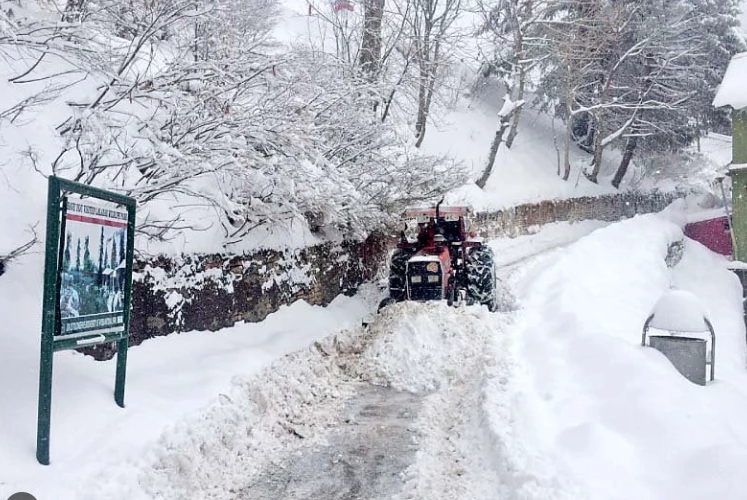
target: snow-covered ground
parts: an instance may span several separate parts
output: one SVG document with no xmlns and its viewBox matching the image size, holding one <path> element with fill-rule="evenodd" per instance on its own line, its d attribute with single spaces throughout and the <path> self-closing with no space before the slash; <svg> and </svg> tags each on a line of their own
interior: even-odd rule
<svg viewBox="0 0 747 500">
<path fill-rule="evenodd" d="M 41 279 L 42 268 L 33 261 L 10 267 L 0 286 L 0 351 L 3 360 L 0 367 L 0 499 L 18 491 L 32 492 L 38 499 L 63 498 L 82 498 L 75 491 L 94 475 L 114 464 L 140 457 L 148 445 L 183 416 L 201 408 L 230 388 L 234 377 L 255 374 L 280 356 L 305 347 L 313 340 L 358 323 L 368 312 L 368 302 L 361 296 L 353 298 L 340 297 L 324 309 L 300 301 L 273 314 L 260 324 L 242 324 L 216 332 L 193 332 L 150 340 L 129 351 L 125 410 L 117 407 L 113 399 L 115 361 L 99 362 L 71 351 L 56 353 L 53 392 L 51 442 L 51 465 L 45 468 L 35 462 L 35 444 L 39 359 L 39 327 L 41 315 L 37 284 Z"/>
<path fill-rule="evenodd" d="M 0 353 L 9 358 L 0 365 L 0 380 L 14 383 L 0 383 L 0 443 L 0 496 L 25 489 L 41 498 L 81 498 L 80 484 L 92 484 L 91 478 L 110 470 L 113 464 L 130 464 L 130 470 L 143 462 L 157 442 L 182 431 L 169 430 L 184 416 L 195 415 L 188 423 L 180 424 L 179 429 L 205 426 L 198 416 L 211 401 L 222 404 L 218 394 L 239 390 L 230 381 L 237 377 L 253 380 L 257 372 L 279 357 L 308 345 L 311 341 L 359 323 L 376 301 L 366 294 L 354 299 L 341 297 L 327 308 L 311 307 L 302 302 L 284 308 L 261 323 L 244 325 L 214 333 L 193 332 L 151 340 L 130 350 L 126 401 L 127 409 L 119 409 L 113 402 L 114 361 L 100 363 L 73 352 L 56 353 L 55 362 L 51 466 L 43 467 L 36 463 L 34 454 L 39 348 L 38 322 L 40 317 L 39 287 L 42 271 L 37 256 L 30 256 L 9 269 L 0 286 L 0 317 L 4 318 L 0 340 Z M 492 243 L 507 264 L 561 244 L 566 244 L 604 224 L 586 221 L 578 224 L 561 223 L 548 226 L 531 235 L 512 240 L 498 240 Z M 403 384 L 413 380 L 417 373 L 400 373 Z M 376 370 L 404 368 L 391 362 Z M 420 338 L 415 338 L 422 352 L 413 355 L 427 356 Z M 123 478 L 110 478 L 112 485 L 120 484 Z M 431 377 L 443 377 L 440 372 Z"/>
<path fill-rule="evenodd" d="M 375 301 L 373 296 L 338 300 L 326 310 L 297 303 L 262 322 L 212 334 L 193 333 L 153 340 L 132 349 L 126 410 L 118 409 L 111 399 L 112 363 L 97 363 L 73 353 L 57 354 L 51 467 L 36 466 L 33 456 L 37 338 L 7 307 L 0 314 L 11 318 L 0 348 L 17 354 L 10 364 L 0 365 L 2 379 L 14 379 L 14 387 L 3 386 L 1 410 L 0 496 L 25 489 L 41 498 L 254 498 L 273 498 L 291 476 L 290 491 L 353 491 L 355 484 L 376 485 L 374 498 L 429 499 L 553 498 L 628 499 L 711 498 L 740 499 L 747 482 L 742 472 L 747 465 L 747 388 L 745 330 L 741 314 L 741 290 L 725 259 L 687 239 L 681 260 L 672 269 L 664 262 L 669 244 L 682 238 L 680 204 L 660 214 L 641 216 L 619 223 L 556 224 L 519 239 L 490 242 L 504 264 L 514 268 L 505 283 L 515 297 L 514 310 L 491 314 L 481 307 L 450 308 L 442 304 L 399 304 L 386 309 L 368 329 L 354 326 Z M 671 287 L 690 291 L 701 299 L 717 333 L 716 381 L 703 388 L 687 382 L 657 351 L 640 346 L 641 328 L 657 299 Z M 347 455 L 384 456 L 390 439 L 402 473 L 386 482 L 377 480 L 375 471 Z M 19 275 L 11 275 L 17 307 L 30 302 Z M 371 396 L 368 383 L 390 387 Z M 369 429 L 381 417 L 381 436 Z M 0 304 L 8 304 L 9 292 L 3 287 Z M 397 397 L 399 390 L 412 391 L 412 397 Z M 326 475 L 314 476 L 316 464 Z"/>
<path fill-rule="evenodd" d="M 609 225 L 609 222 L 593 220 L 574 222 L 560 222 L 534 227 L 532 234 L 520 236 L 513 238 L 502 238 L 493 240 L 489 243 L 494 252 L 496 266 L 501 268 L 519 263 L 535 255 L 567 245 L 600 228 Z"/>
<path fill-rule="evenodd" d="M 568 248 L 554 263 L 518 287 L 523 310 L 513 353 L 522 371 L 512 382 L 519 399 L 515 409 L 522 417 L 520 428 L 509 431 L 522 446 L 535 448 L 543 458 L 537 470 L 552 462 L 554 470 L 570 481 L 579 492 L 574 498 L 611 499 L 662 499 L 743 498 L 747 481 L 743 473 L 747 463 L 747 424 L 744 418 L 747 407 L 747 374 L 745 370 L 745 328 L 742 320 L 741 291 L 737 277 L 726 269 L 726 260 L 688 239 L 681 262 L 669 270 L 664 261 L 668 242 L 680 237 L 680 227 L 659 216 L 645 216 L 603 228 Z M 642 325 L 658 298 L 671 287 L 692 292 L 703 302 L 717 333 L 716 381 L 706 387 L 696 386 L 680 376 L 660 353 L 640 346 Z"/>
<path fill-rule="evenodd" d="M 372 381 L 418 392 L 423 398 L 414 427 L 417 451 L 403 475 L 402 498 L 587 498 L 596 499 L 743 498 L 747 461 L 747 383 L 739 285 L 723 259 L 688 240 L 682 261 L 671 271 L 664 264 L 667 243 L 682 236 L 679 227 L 664 216 L 646 216 L 612 225 L 594 222 L 550 225 L 527 237 L 491 242 L 499 263 L 517 269 L 506 277 L 519 310 L 491 315 L 479 307 L 455 310 L 438 305 L 402 305 L 367 332 L 354 327 L 376 301 L 369 297 L 339 298 L 326 309 L 295 303 L 258 324 L 241 325 L 215 333 L 194 332 L 151 340 L 130 351 L 125 410 L 113 403 L 114 362 L 99 363 L 71 351 L 55 354 L 51 467 L 40 467 L 34 458 L 42 272 L 41 250 L 12 263 L 0 281 L 0 499 L 18 491 L 29 491 L 40 499 L 131 498 L 200 498 L 239 495 L 221 489 L 226 485 L 245 486 L 249 472 L 261 474 L 264 466 L 281 467 L 298 439 L 321 447 L 353 393 L 355 382 Z M 532 201 L 612 192 L 604 180 L 617 157 L 611 151 L 601 187 L 578 175 L 589 156 L 575 150 L 571 182 L 557 178 L 551 121 L 527 109 L 513 150 L 501 150 L 485 191 L 467 185 L 451 193 L 450 202 L 470 201 L 477 209 L 493 209 Z M 672 285 L 696 293 L 706 304 L 718 336 L 716 382 L 703 389 L 683 380 L 659 353 L 639 346 L 641 326 L 657 298 Z M 497 95 L 488 90 L 435 115 L 422 149 L 430 153 L 452 153 L 479 174 L 496 125 Z M 45 184 L 37 173 L 10 163 L 0 174 L 0 256 L 30 238 L 29 225 L 43 231 Z M 40 149 L 43 163 L 58 139 L 51 129 L 68 112 L 58 103 L 5 138 L 2 146 L 16 153 L 30 145 Z M 730 162 L 730 138 L 712 135 L 701 143 L 713 170 Z M 153 252 L 210 251 L 216 248 L 214 234 L 205 231 Z M 265 234 L 245 244 L 249 247 L 316 243 L 305 234 Z M 295 2 L 297 33 L 309 29 L 304 7 Z M 321 348 L 304 349 L 319 338 Z"/>
</svg>

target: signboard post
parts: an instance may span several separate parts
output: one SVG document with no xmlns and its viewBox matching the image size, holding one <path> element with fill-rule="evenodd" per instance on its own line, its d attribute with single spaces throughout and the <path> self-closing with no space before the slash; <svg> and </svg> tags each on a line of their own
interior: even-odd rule
<svg viewBox="0 0 747 500">
<path fill-rule="evenodd" d="M 43 465 L 49 465 L 53 352 L 112 342 L 117 342 L 117 360 L 114 397 L 118 406 L 124 407 L 125 382 L 130 313 L 136 203 L 134 199 L 50 175 L 48 183 L 48 198 L 39 391 L 37 438 L 37 460 Z"/>
</svg>

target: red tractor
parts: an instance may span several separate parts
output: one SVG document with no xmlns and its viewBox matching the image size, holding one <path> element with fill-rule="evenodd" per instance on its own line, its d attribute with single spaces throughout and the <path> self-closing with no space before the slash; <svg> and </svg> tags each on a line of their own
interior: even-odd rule
<svg viewBox="0 0 747 500">
<path fill-rule="evenodd" d="M 424 301 L 431 300 L 447 300 L 450 305 L 462 302 L 487 305 L 492 312 L 497 306 L 495 269 L 492 249 L 480 241 L 470 229 L 468 219 L 470 212 L 469 207 L 441 207 L 439 202 L 435 208 L 414 208 L 406 210 L 404 215 L 405 223 L 398 246 L 391 257 L 389 280 L 389 297 L 381 302 L 379 309 L 395 302 L 406 300 Z M 417 238 L 408 238 L 406 232 L 408 220 L 417 223 Z"/>
</svg>

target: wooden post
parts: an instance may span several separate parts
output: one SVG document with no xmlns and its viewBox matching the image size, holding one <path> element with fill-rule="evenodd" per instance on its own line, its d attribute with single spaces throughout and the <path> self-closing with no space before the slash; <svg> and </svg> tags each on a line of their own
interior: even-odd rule
<svg viewBox="0 0 747 500">
<path fill-rule="evenodd" d="M 733 151 L 733 158 L 732 163 L 736 165 L 747 165 L 747 108 L 739 110 L 732 111 L 733 133 L 732 147 Z"/>
<path fill-rule="evenodd" d="M 747 166 L 747 118 L 747 109 L 732 111 L 733 134 L 732 147 L 733 152 L 732 163 L 735 167 L 730 170 L 730 174 L 732 181 L 732 225 L 735 242 L 734 255 L 734 260 L 744 261 L 747 256 Z"/>
</svg>

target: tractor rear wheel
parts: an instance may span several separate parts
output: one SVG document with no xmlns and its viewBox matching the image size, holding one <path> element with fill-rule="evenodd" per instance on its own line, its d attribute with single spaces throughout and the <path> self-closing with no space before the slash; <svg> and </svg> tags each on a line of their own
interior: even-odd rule
<svg viewBox="0 0 747 500">
<path fill-rule="evenodd" d="M 491 248 L 487 246 L 480 246 L 473 249 L 469 252 L 465 263 L 467 278 L 467 298 L 468 304 L 472 304 L 487 305 L 490 311 L 495 311 L 497 307 L 496 278 L 494 263 L 494 256 Z"/>
<path fill-rule="evenodd" d="M 405 299 L 406 289 L 406 282 L 407 263 L 413 255 L 414 251 L 403 249 L 396 249 L 391 258 L 389 278 L 389 297 L 395 301 L 401 301 Z"/>
</svg>

